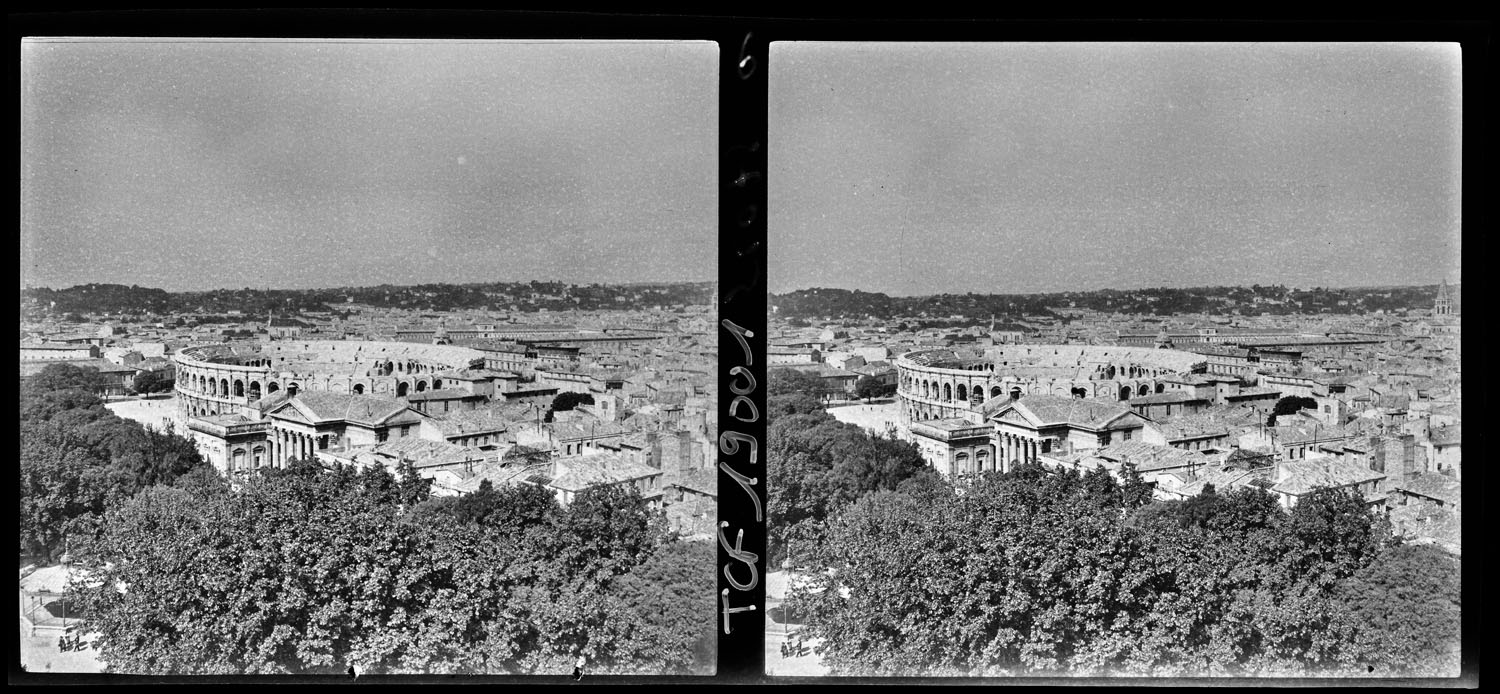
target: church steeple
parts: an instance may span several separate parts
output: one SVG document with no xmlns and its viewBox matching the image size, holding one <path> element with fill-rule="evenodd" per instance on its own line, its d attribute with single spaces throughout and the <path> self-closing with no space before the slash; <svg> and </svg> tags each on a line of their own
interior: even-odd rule
<svg viewBox="0 0 1500 694">
<path fill-rule="evenodd" d="M 1439 285 L 1433 308 L 1433 315 L 1438 316 L 1443 316 L 1452 315 L 1452 307 L 1446 278 Z"/>
</svg>

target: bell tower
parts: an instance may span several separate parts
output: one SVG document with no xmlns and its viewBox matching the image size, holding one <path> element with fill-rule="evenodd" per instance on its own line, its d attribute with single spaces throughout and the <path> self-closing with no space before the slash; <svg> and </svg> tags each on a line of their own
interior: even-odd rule
<svg viewBox="0 0 1500 694">
<path fill-rule="evenodd" d="M 1433 315 L 1438 316 L 1447 316 L 1452 315 L 1452 305 L 1446 280 L 1442 280 L 1444 281 L 1439 285 L 1433 308 Z"/>
</svg>

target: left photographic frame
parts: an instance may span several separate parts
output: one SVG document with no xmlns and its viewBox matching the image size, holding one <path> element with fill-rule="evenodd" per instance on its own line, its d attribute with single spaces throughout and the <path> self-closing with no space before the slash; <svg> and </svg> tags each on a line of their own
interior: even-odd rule
<svg viewBox="0 0 1500 694">
<path fill-rule="evenodd" d="M 28 673 L 116 673 L 162 675 L 377 675 L 707 676 L 716 673 L 717 369 L 720 45 L 708 40 L 442 40 L 30 37 L 21 42 L 21 667 Z"/>
</svg>

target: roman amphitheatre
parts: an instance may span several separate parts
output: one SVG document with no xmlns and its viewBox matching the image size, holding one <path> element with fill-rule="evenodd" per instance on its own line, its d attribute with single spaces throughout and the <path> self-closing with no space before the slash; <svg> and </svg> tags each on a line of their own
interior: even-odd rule
<svg viewBox="0 0 1500 694">
<path fill-rule="evenodd" d="M 898 373 L 897 397 L 902 423 L 958 417 L 961 413 L 996 398 L 1017 398 L 1031 393 L 1101 400 L 1118 401 L 1166 391 L 1168 379 L 1205 371 L 1206 363 L 1202 355 L 1170 349 L 1109 346 L 1059 345 L 1018 345 L 993 347 L 972 356 L 963 356 L 951 349 L 920 350 L 906 353 L 894 360 Z"/>
<path fill-rule="evenodd" d="M 444 388 L 444 374 L 470 368 L 483 368 L 485 358 L 480 351 L 463 347 L 397 342 L 335 341 L 283 341 L 264 343 L 215 344 L 183 349 L 176 356 L 176 391 L 180 412 L 187 417 L 209 417 L 232 413 L 265 397 L 283 391 L 290 395 L 308 391 L 401 398 L 413 393 Z"/>
</svg>

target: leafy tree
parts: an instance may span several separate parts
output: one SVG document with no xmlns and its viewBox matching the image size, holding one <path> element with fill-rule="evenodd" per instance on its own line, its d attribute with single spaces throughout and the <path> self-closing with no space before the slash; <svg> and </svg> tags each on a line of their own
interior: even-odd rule
<svg viewBox="0 0 1500 694">
<path fill-rule="evenodd" d="M 675 541 L 662 545 L 645 560 L 616 581 L 611 591 L 638 616 L 640 621 L 659 631 L 657 639 L 667 650 L 662 660 L 679 663 L 681 674 L 707 674 L 713 671 L 717 642 L 714 619 L 703 619 L 716 611 L 714 594 L 716 558 L 713 546 L 706 543 Z"/>
<path fill-rule="evenodd" d="M 836 675 L 1017 675 L 1021 674 L 1208 675 L 1366 674 L 1381 655 L 1370 618 L 1350 605 L 1353 576 L 1365 576 L 1384 546 L 1381 525 L 1357 497 L 1335 490 L 1310 495 L 1288 514 L 1263 490 L 1252 488 L 1133 508 L 1123 485 L 1106 485 L 1107 476 L 1057 473 L 1029 463 L 1006 473 L 989 473 L 962 490 L 918 489 L 914 493 L 878 492 L 864 496 L 822 525 L 804 564 L 812 585 L 794 587 L 788 603 L 808 620 L 791 641 L 788 651 L 815 650 Z M 1447 624 L 1437 624 L 1431 633 L 1452 634 Z"/>
<path fill-rule="evenodd" d="M 106 463 L 72 432 L 55 424 L 28 422 L 22 424 L 20 439 L 20 544 L 23 550 L 48 564 L 62 552 L 70 521 L 85 515 L 102 511 L 109 488 Z"/>
<path fill-rule="evenodd" d="M 552 493 L 542 487 L 527 484 L 496 487 L 486 478 L 474 493 L 458 497 L 432 497 L 416 506 L 409 515 L 411 522 L 422 524 L 450 524 L 454 523 L 490 527 L 514 536 L 527 528 L 547 521 L 562 510 Z"/>
<path fill-rule="evenodd" d="M 772 396 L 794 394 L 802 394 L 821 397 L 831 391 L 823 380 L 799 369 L 784 368 L 771 368 L 768 373 L 767 395 Z"/>
<path fill-rule="evenodd" d="M 1278 400 L 1268 418 L 1267 426 L 1276 426 L 1277 416 L 1296 413 L 1303 409 L 1316 408 L 1318 403 L 1312 398 L 1300 396 L 1285 396 Z"/>
<path fill-rule="evenodd" d="M 909 478 L 926 475 L 936 476 L 914 446 L 909 443 L 874 437 L 856 425 L 839 422 L 824 412 L 776 417 L 769 422 L 767 438 L 767 478 L 775 482 L 768 486 L 767 511 L 768 544 L 773 565 L 785 557 L 785 541 L 796 534 L 798 523 L 821 523 L 866 493 L 878 490 L 894 490 Z"/>
<path fill-rule="evenodd" d="M 550 407 L 551 411 L 556 412 L 572 410 L 581 405 L 591 405 L 595 403 L 593 395 L 588 393 L 562 392 L 555 396 Z"/>
<path fill-rule="evenodd" d="M 47 561 L 59 551 L 70 523 L 88 514 L 101 512 L 109 494 L 127 497 L 153 484 L 169 484 L 182 475 L 206 466 L 193 443 L 169 430 L 160 432 L 114 415 L 89 390 L 97 380 L 97 371 L 55 363 L 22 382 L 21 404 L 20 497 L 22 512 L 21 545 Z"/>
<path fill-rule="evenodd" d="M 138 373 L 133 380 L 132 389 L 135 393 L 145 394 L 171 391 L 176 380 L 162 372 L 149 370 Z"/>
<path fill-rule="evenodd" d="M 409 507 L 422 503 L 430 499 L 432 479 L 421 477 L 417 472 L 413 463 L 404 460 L 398 465 L 396 491 L 397 501 L 404 506 Z"/>
<path fill-rule="evenodd" d="M 880 379 L 872 376 L 863 376 L 856 383 L 856 394 L 867 401 L 873 398 L 886 397 L 894 393 L 896 389 L 894 384 L 883 383 Z"/>
<path fill-rule="evenodd" d="M 1341 584 L 1338 589 L 1339 598 L 1356 623 L 1356 640 L 1380 675 L 1414 677 L 1452 677 L 1458 674 L 1461 627 L 1461 593 L 1459 564 L 1455 558 L 1431 545 L 1405 545 L 1389 549 Z"/>
</svg>

